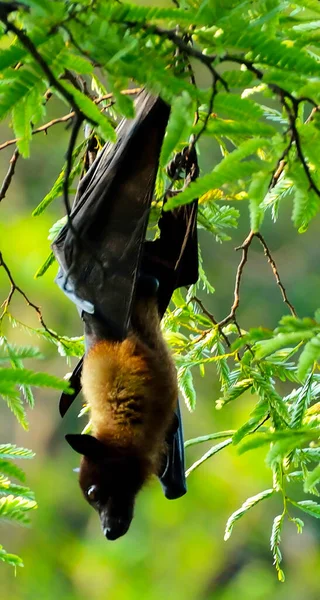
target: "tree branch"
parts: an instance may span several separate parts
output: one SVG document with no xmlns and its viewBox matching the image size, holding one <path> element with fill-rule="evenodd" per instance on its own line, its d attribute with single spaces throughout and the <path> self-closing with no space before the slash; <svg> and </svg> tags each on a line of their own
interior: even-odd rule
<svg viewBox="0 0 320 600">
<path fill-rule="evenodd" d="M 196 302 L 201 309 L 203 313 L 215 326 L 218 326 L 219 331 L 224 340 L 226 344 L 230 349 L 231 345 L 231 344 L 219 325 L 218 321 L 214 318 L 214 317 L 206 308 L 201 300 L 196 296 L 192 296 L 189 301 L 193 301 Z"/>
<path fill-rule="evenodd" d="M 263 237 L 259 232 L 255 233 L 251 231 L 241 246 L 237 247 L 236 250 L 242 249 L 242 257 L 237 269 L 234 291 L 234 300 L 229 315 L 222 320 L 217 324 L 220 330 L 224 326 L 233 321 L 238 329 L 239 335 L 241 335 L 241 331 L 236 319 L 236 312 L 240 303 L 240 288 L 245 266 L 248 259 L 248 251 L 255 236 L 258 239 L 263 247 L 265 256 L 266 256 L 271 267 L 277 283 L 281 291 L 283 300 L 287 305 L 291 313 L 294 317 L 297 317 L 296 310 L 288 298 L 284 286 L 281 281 L 279 273 L 275 262 L 268 247 L 266 242 Z"/>
<path fill-rule="evenodd" d="M 253 231 L 251 231 L 241 246 L 237 247 L 236 250 L 242 249 L 242 257 L 237 269 L 235 284 L 234 293 L 234 301 L 232 305 L 231 310 L 228 316 L 218 323 L 219 327 L 222 327 L 228 323 L 235 320 L 236 315 L 236 311 L 239 305 L 240 301 L 240 287 L 244 269 L 244 267 L 248 259 L 248 251 L 253 239 L 255 235 Z"/>
<path fill-rule="evenodd" d="M 2 304 L 3 310 L 2 314 L 0 316 L 0 323 L 7 311 L 13 296 L 16 291 L 21 295 L 29 306 L 34 309 L 38 316 L 40 322 L 45 331 L 51 336 L 61 341 L 61 338 L 53 331 L 48 328 L 43 319 L 42 313 L 40 307 L 36 305 L 30 300 L 26 294 L 15 282 L 12 275 L 10 270 L 6 263 L 4 262 L 2 253 L 0 250 L 0 265 L 5 271 L 9 280 L 11 287 L 10 291 L 6 299 Z"/>
<path fill-rule="evenodd" d="M 42 132 L 47 133 L 48 129 L 58 124 L 67 122 L 75 117 L 75 111 L 71 111 L 70 113 L 61 117 L 52 120 L 41 126 L 37 128 L 32 131 L 32 136 Z M 8 140 L 2 144 L 0 144 L 0 151 L 8 147 L 17 143 L 21 138 L 13 138 L 15 139 Z M 103 101 L 113 98 L 113 93 L 108 93 L 94 100 L 94 103 L 98 105 Z M 120 94 L 127 95 L 134 95 L 138 94 L 141 90 L 141 88 L 132 88 L 134 89 L 122 90 Z"/>
<path fill-rule="evenodd" d="M 0 191 L 0 203 L 5 197 L 7 192 L 10 185 L 15 172 L 15 169 L 17 161 L 20 155 L 18 149 L 15 149 L 15 150 L 9 162 L 9 168 L 5 177 L 2 184 Z"/>
<path fill-rule="evenodd" d="M 270 251 L 262 235 L 258 231 L 255 235 L 259 240 L 264 249 L 264 253 L 267 258 L 272 270 L 276 280 L 276 282 L 280 288 L 284 303 L 286 303 L 293 317 L 297 317 L 296 311 L 294 307 L 288 299 L 285 289 L 280 279 L 280 276 L 275 262 L 271 255 Z"/>
</svg>

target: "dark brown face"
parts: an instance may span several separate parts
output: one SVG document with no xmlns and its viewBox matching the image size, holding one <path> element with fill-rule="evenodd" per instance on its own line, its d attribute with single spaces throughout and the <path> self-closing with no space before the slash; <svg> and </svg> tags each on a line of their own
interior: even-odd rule
<svg viewBox="0 0 320 600">
<path fill-rule="evenodd" d="M 109 448 L 91 436 L 70 436 L 66 439 L 74 449 L 84 455 L 81 461 L 79 481 L 84 497 L 88 502 L 99 514 L 103 532 L 107 539 L 112 540 L 118 539 L 128 531 L 133 517 L 135 498 L 146 478 L 146 472 L 141 463 L 136 457 L 126 456 L 115 448 Z"/>
<path fill-rule="evenodd" d="M 143 478 L 137 462 L 131 459 L 111 458 L 96 462 L 84 456 L 81 462 L 79 482 L 83 493 L 86 499 L 92 507 L 99 512 L 103 533 L 110 540 L 114 540 L 125 534 L 128 530 L 133 517 L 135 498 L 143 483 Z"/>
</svg>

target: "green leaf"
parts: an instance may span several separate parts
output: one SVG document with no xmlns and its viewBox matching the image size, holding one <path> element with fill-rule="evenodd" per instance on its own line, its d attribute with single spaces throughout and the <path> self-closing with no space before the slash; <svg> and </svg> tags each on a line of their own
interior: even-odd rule
<svg viewBox="0 0 320 600">
<path fill-rule="evenodd" d="M 265 399 L 259 401 L 252 412 L 248 421 L 234 433 L 233 438 L 233 444 L 238 444 L 246 435 L 250 434 L 255 430 L 268 414 L 269 406 L 268 401 Z"/>
<path fill-rule="evenodd" d="M 277 450 L 282 456 L 283 450 L 285 453 L 287 447 L 290 449 L 303 443 L 307 440 L 311 440 L 315 438 L 319 435 L 320 431 L 314 430 L 297 430 L 290 429 L 286 430 L 281 430 L 273 432 L 257 432 L 251 435 L 249 439 L 244 442 L 239 448 L 238 453 L 242 454 L 246 452 L 263 446 L 267 444 L 273 443 L 274 445 L 272 449 L 273 454 L 277 454 Z M 276 446 L 276 442 L 280 444 L 280 446 Z"/>
<path fill-rule="evenodd" d="M 0 519 L 12 520 L 25 525 L 30 523 L 29 518 L 26 513 L 37 508 L 37 504 L 35 501 L 20 497 L 21 496 L 16 497 L 12 495 L 11 495 L 0 498 Z"/>
<path fill-rule="evenodd" d="M 50 191 L 46 195 L 36 208 L 32 211 L 32 216 L 38 216 L 58 197 L 63 194 L 63 190 L 65 174 L 65 164 L 58 177 L 54 183 Z M 82 161 L 80 160 L 74 164 L 69 177 L 69 184 L 71 184 L 77 175 L 79 175 L 82 169 L 83 165 Z M 77 158 L 84 147 L 86 142 L 82 142 L 82 143 L 78 145 L 73 154 L 73 161 Z M 66 223 L 66 216 L 57 221 L 57 223 L 62 223 L 63 219 Z"/>
<path fill-rule="evenodd" d="M 6 552 L 4 548 L 0 544 L 0 560 L 12 566 L 17 567 L 23 567 L 24 565 L 20 557 L 16 555 L 12 554 Z"/>
<path fill-rule="evenodd" d="M 0 444 L 0 459 L 8 459 L 17 458 L 30 459 L 34 457 L 35 453 L 28 449 L 24 448 L 11 444 Z"/>
<path fill-rule="evenodd" d="M 280 567 L 280 563 L 282 562 L 282 555 L 280 549 L 281 535 L 284 519 L 284 512 L 280 515 L 276 516 L 273 522 L 272 531 L 271 535 L 270 542 L 271 551 L 273 555 L 275 565 L 278 573 L 278 577 L 279 581 L 284 582 L 284 574 Z"/>
<path fill-rule="evenodd" d="M 0 362 L 9 362 L 13 359 L 17 360 L 21 360 L 31 358 L 41 358 L 42 356 L 41 352 L 37 348 L 30 346 L 19 346 L 12 344 L 1 345 L 1 337 L 0 339 Z"/>
<path fill-rule="evenodd" d="M 196 403 L 196 394 L 193 383 L 193 378 L 190 369 L 182 367 L 178 372 L 178 384 L 184 399 L 189 410 L 192 411 L 194 410 Z"/>
<path fill-rule="evenodd" d="M 214 104 L 214 110 L 219 113 L 225 114 L 228 119 L 234 119 L 240 122 L 244 122 L 249 121 L 253 123 L 256 120 L 260 119 L 263 115 L 263 110 L 260 105 L 248 98 L 242 98 L 236 94 L 224 93 L 220 93 L 215 97 Z"/>
<path fill-rule="evenodd" d="M 90 61 L 82 56 L 74 53 L 69 50 L 69 51 L 64 54 L 63 55 L 60 60 L 61 66 L 63 65 L 64 67 L 82 75 L 87 74 L 92 74 L 94 68 Z"/>
<path fill-rule="evenodd" d="M 50 253 L 42 265 L 39 267 L 34 275 L 35 280 L 36 279 L 43 276 L 45 274 L 52 264 L 54 264 L 56 260 L 54 255 L 52 251 Z"/>
<path fill-rule="evenodd" d="M 247 499 L 243 504 L 240 509 L 234 512 L 229 518 L 227 522 L 225 531 L 224 540 L 226 541 L 230 538 L 234 524 L 238 520 L 250 509 L 256 505 L 263 500 L 272 496 L 275 490 L 269 489 L 259 493 L 258 494 Z"/>
<path fill-rule="evenodd" d="M 299 358 L 298 367 L 298 377 L 303 381 L 316 361 L 318 361 L 320 357 L 320 334 L 315 335 L 317 336 L 311 338 L 309 342 L 306 344 L 304 349 Z"/>
<path fill-rule="evenodd" d="M 89 98 L 69 84 L 64 82 L 64 87 L 71 93 L 78 107 L 89 120 L 94 122 L 100 130 L 101 134 L 105 141 L 109 140 L 115 143 L 116 139 L 116 135 L 115 131 L 108 118 L 102 113 L 100 111 L 97 105 Z"/>
<path fill-rule="evenodd" d="M 27 487 L 19 485 L 12 483 L 9 479 L 2 475 L 0 475 L 0 495 L 10 495 L 19 496 L 26 499 L 34 500 L 34 493 Z"/>
<path fill-rule="evenodd" d="M 304 483 L 304 490 L 307 494 L 308 493 L 312 492 L 312 490 L 320 481 L 320 463 L 316 468 L 309 473 Z"/>
<path fill-rule="evenodd" d="M 301 342 L 309 339 L 313 337 L 313 332 L 306 329 L 298 331 L 285 333 L 280 333 L 273 338 L 272 339 L 264 340 L 257 342 L 254 349 L 255 353 L 255 357 L 259 360 L 273 353 L 282 348 L 292 345 L 296 345 Z"/>
<path fill-rule="evenodd" d="M 249 187 L 248 193 L 249 199 L 250 221 L 251 230 L 254 232 L 258 232 L 262 224 L 264 217 L 264 212 L 261 204 L 267 192 L 270 181 L 270 170 L 259 172 L 253 175 L 251 183 Z"/>
<path fill-rule="evenodd" d="M 190 108 L 192 101 L 187 91 L 175 99 L 172 106 L 170 116 L 161 150 L 160 159 L 160 165 L 163 169 L 167 164 L 171 156 L 181 141 L 186 142 L 190 133 L 192 124 L 191 117 L 192 119 Z"/>
<path fill-rule="evenodd" d="M 28 430 L 29 427 L 27 419 L 26 414 L 20 394 L 15 392 L 14 390 L 10 390 L 9 394 L 3 392 L 3 390 L 9 389 L 3 386 L 3 381 L 2 383 L 0 379 L 0 393 L 6 402 L 9 408 L 12 412 L 23 429 Z M 1 378 L 1 372 L 0 375 Z"/>
<path fill-rule="evenodd" d="M 54 389 L 63 390 L 67 393 L 72 393 L 67 382 L 52 375 L 45 373 L 31 371 L 23 368 L 17 369 L 0 368 L 0 394 L 1 392 L 1 385 L 6 383 L 22 385 L 23 384 L 31 385 L 37 387 L 49 387 Z"/>
<path fill-rule="evenodd" d="M 235 433 L 234 430 L 226 430 L 228 431 L 223 431 L 206 435 L 201 436 L 187 440 L 184 444 L 185 448 L 202 443 L 213 440 L 214 439 L 218 439 L 225 438 L 231 436 Z"/>
<path fill-rule="evenodd" d="M 210 458 L 232 443 L 232 438 L 228 438 L 228 439 L 214 446 L 207 452 L 198 460 L 193 463 L 187 470 L 186 472 L 186 476 L 187 476 Z"/>
<path fill-rule="evenodd" d="M 20 103 L 18 103 L 13 107 L 12 116 L 12 123 L 14 131 L 15 137 L 18 138 L 17 145 L 19 151 L 21 155 L 25 158 L 29 158 L 29 143 L 32 137 L 32 126 L 31 128 L 32 109 L 28 102 L 27 103 L 27 97 L 22 99 Z"/>
<path fill-rule="evenodd" d="M 298 428 L 302 425 L 306 411 L 310 404 L 312 400 L 312 377 L 310 377 L 302 388 L 300 388 L 299 392 L 292 407 L 291 416 L 291 428 Z"/>
<path fill-rule="evenodd" d="M 304 512 L 316 518 L 320 518 L 320 504 L 310 500 L 296 502 L 291 499 L 287 499 L 291 502 L 290 503 Z"/>
<path fill-rule="evenodd" d="M 22 482 L 24 482 L 26 478 L 24 471 L 19 467 L 10 461 L 2 459 L 0 459 L 0 473 L 4 474 L 11 477 L 15 477 L 17 479 Z"/>
</svg>

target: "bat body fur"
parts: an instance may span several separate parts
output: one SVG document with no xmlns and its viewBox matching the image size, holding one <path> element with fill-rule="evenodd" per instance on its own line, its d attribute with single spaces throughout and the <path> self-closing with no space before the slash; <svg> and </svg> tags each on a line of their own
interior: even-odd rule
<svg viewBox="0 0 320 600">
<path fill-rule="evenodd" d="M 164 467 L 167 448 L 166 439 L 174 424 L 178 393 L 176 370 L 168 348 L 161 333 L 157 299 L 152 297 L 137 300 L 134 307 L 128 336 L 122 341 L 114 341 L 97 336 L 94 340 L 92 334 L 90 348 L 84 359 L 82 375 L 82 385 L 85 398 L 89 405 L 92 427 L 92 435 L 68 435 L 67 438 L 72 447 L 83 455 L 80 464 L 79 483 L 86 500 L 98 511 L 105 536 L 112 541 L 126 533 L 132 520 L 136 495 L 152 475 L 161 475 Z"/>
<path fill-rule="evenodd" d="M 161 464 L 162 455 L 165 450 L 165 436 L 172 422 L 178 395 L 176 371 L 168 349 L 161 332 L 156 299 L 138 300 L 134 308 L 133 325 L 126 340 L 120 341 L 101 340 L 92 346 L 85 358 L 82 375 L 82 385 L 85 398 L 90 406 L 92 433 L 98 440 L 107 445 L 114 445 L 121 449 L 123 453 L 133 454 L 148 464 L 150 474 L 158 474 Z"/>
</svg>

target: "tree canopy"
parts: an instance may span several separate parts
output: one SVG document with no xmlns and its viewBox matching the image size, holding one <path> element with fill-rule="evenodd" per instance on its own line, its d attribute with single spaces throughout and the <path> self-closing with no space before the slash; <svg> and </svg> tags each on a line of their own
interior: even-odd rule
<svg viewBox="0 0 320 600">
<path fill-rule="evenodd" d="M 298 315 L 262 229 L 265 218 L 276 222 L 283 206 L 291 202 L 291 221 L 299 234 L 304 234 L 319 211 L 320 201 L 320 59 L 320 4 L 315 0 L 288 1 L 272 0 L 179 0 L 145 5 L 108 0 L 52 1 L 46 0 L 24 0 L 20 2 L 0 2 L 0 118 L 12 127 L 12 138 L 0 143 L 0 150 L 13 146 L 13 153 L 0 192 L 0 201 L 8 196 L 19 160 L 32 156 L 33 138 L 61 124 L 68 124 L 69 139 L 65 149 L 65 163 L 48 194 L 33 208 L 33 216 L 41 215 L 59 196 L 63 198 L 66 213 L 70 213 L 70 198 L 77 180 L 85 171 L 90 151 L 95 153 L 107 141 L 115 141 L 115 128 L 120 119 L 134 117 L 133 98 L 144 86 L 171 104 L 171 113 L 161 155 L 149 228 L 150 235 L 157 236 L 157 222 L 168 185 L 166 168 L 172 157 L 186 146 L 198 148 L 203 169 L 199 178 L 167 202 L 165 211 L 199 198 L 199 229 L 206 231 L 213 241 L 226 242 L 245 214 L 247 234 L 238 248 L 239 260 L 234 279 L 233 296 L 220 320 L 207 306 L 207 297 L 219 293 L 219 281 L 210 282 L 203 267 L 200 244 L 200 281 L 185 292 L 176 291 L 163 325 L 177 365 L 181 393 L 190 411 L 196 407 L 195 372 L 204 376 L 212 364 L 221 387 L 214 404 L 218 410 L 243 399 L 250 391 L 256 405 L 237 430 L 206 432 L 186 442 L 186 447 L 211 441 L 213 446 L 188 468 L 187 475 L 230 445 L 236 446 L 240 454 L 264 447 L 270 474 L 270 487 L 245 500 L 242 506 L 231 515 L 225 528 L 225 541 L 230 537 L 235 522 L 257 504 L 276 496 L 279 514 L 272 521 L 271 549 L 279 580 L 284 581 L 280 543 L 284 522 L 292 522 L 301 534 L 303 513 L 320 518 L 319 485 L 320 307 L 314 306 L 314 315 Z M 41 321 L 35 333 L 51 341 L 63 357 L 82 356 L 83 340 L 54 331 L 39 307 L 42 299 L 35 299 L 14 279 L 10 267 L 10 256 L 0 253 L 0 265 L 10 286 L 8 297 L 4 296 L 0 320 L 2 339 L 0 354 L 0 393 L 23 427 L 27 427 L 25 404 L 33 405 L 32 385 L 66 389 L 66 382 L 50 374 L 25 369 L 24 360 L 39 356 L 36 347 L 12 345 L 9 324 L 27 327 L 10 308 L 13 296 L 21 295 Z M 243 281 L 250 266 L 250 256 L 253 244 L 258 243 L 274 277 L 274 291 L 284 303 L 282 319 L 272 329 L 252 324 L 244 329 L 238 317 Z M 24 522 L 26 512 L 36 506 L 31 490 L 20 485 L 25 476 L 11 459 L 32 457 L 32 452 L 6 444 L 0 446 L 0 516 Z M 49 247 L 47 258 L 34 275 L 41 278 L 55 261 Z M 67 220 L 66 216 L 51 225 L 49 240 L 53 239 Z M 0 558 L 19 566 L 20 559 L 1 550 Z M 47 117 L 52 104 L 55 118 Z M 12 483 L 10 477 L 18 478 L 19 484 Z"/>
</svg>

